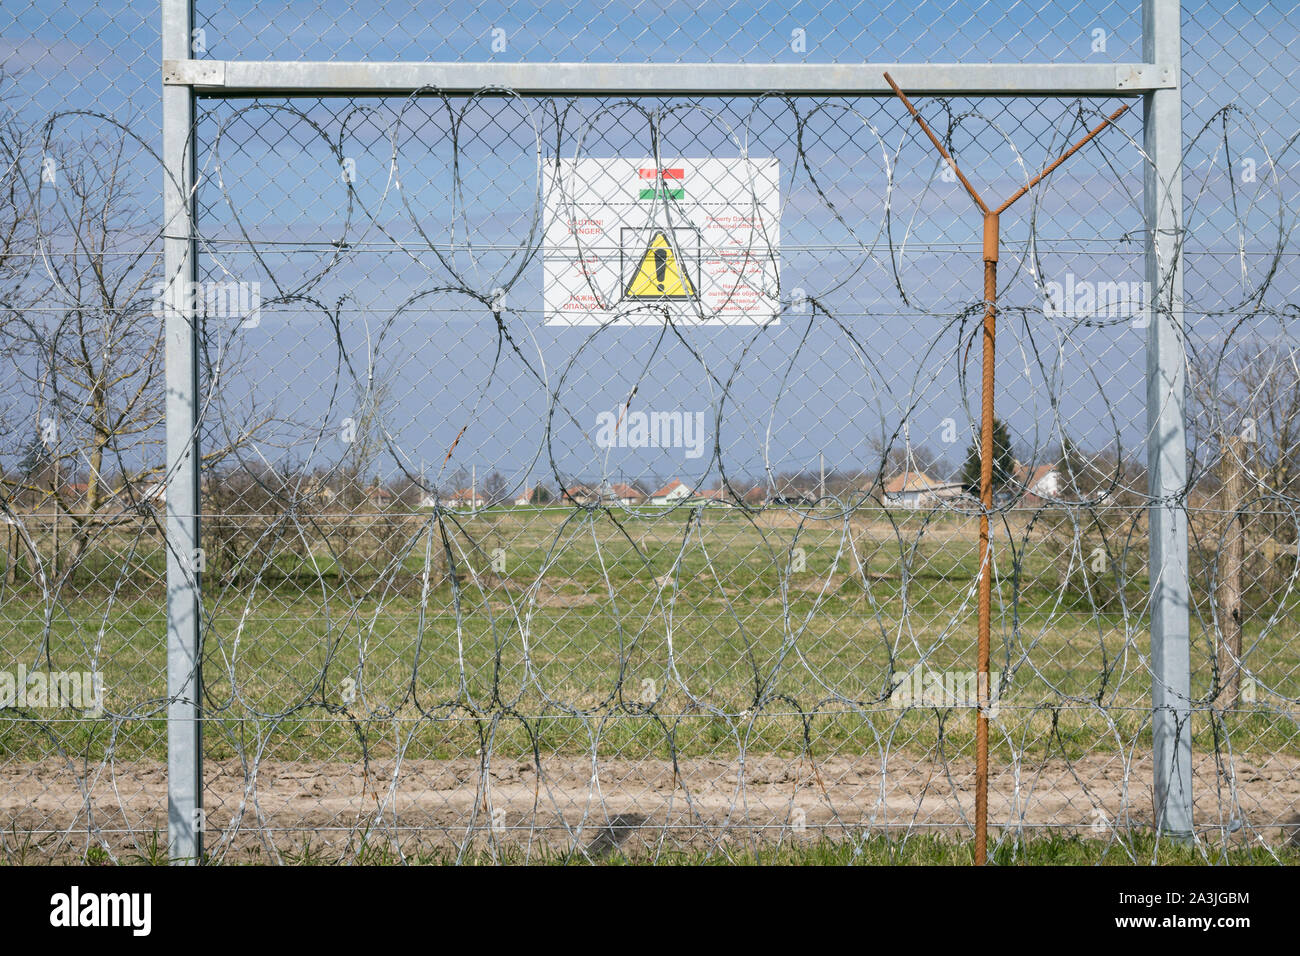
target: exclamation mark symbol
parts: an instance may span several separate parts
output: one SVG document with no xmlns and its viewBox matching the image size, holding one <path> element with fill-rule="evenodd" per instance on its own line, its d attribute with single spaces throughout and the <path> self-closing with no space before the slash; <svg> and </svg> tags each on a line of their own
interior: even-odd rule
<svg viewBox="0 0 1300 956">
<path fill-rule="evenodd" d="M 667 251 L 663 249 L 654 249 L 656 278 L 659 292 L 663 293 L 665 290 L 666 268 L 668 255 Z"/>
</svg>

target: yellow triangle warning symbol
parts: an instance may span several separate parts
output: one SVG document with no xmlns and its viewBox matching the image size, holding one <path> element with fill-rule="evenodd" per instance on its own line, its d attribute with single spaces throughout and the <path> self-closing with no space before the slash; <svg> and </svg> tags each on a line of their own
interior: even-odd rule
<svg viewBox="0 0 1300 956">
<path fill-rule="evenodd" d="M 683 265 L 676 256 L 663 230 L 656 230 L 649 242 L 637 268 L 626 288 L 625 297 L 631 299 L 696 299 L 696 291 Z"/>
</svg>

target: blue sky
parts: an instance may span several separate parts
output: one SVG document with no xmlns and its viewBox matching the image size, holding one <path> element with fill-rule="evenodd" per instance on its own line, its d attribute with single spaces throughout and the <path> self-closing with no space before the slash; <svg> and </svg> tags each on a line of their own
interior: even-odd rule
<svg viewBox="0 0 1300 956">
<path fill-rule="evenodd" d="M 525 484 L 556 466 L 574 477 L 659 475 L 712 482 L 718 471 L 662 452 L 599 454 L 583 431 L 635 386 L 641 408 L 708 409 L 733 474 L 815 467 L 872 470 L 875 443 L 900 431 L 959 463 L 962 452 L 939 439 L 949 417 L 968 430 L 973 410 L 961 376 L 975 370 L 953 318 L 980 294 L 978 222 L 956 184 L 935 183 L 932 152 L 899 122 L 900 104 L 866 100 L 824 111 L 802 101 L 807 166 L 793 150 L 791 114 L 754 125 L 750 151 L 782 162 L 782 283 L 821 299 L 836 319 L 790 315 L 777 329 L 693 329 L 680 339 L 650 330 L 553 330 L 540 322 L 541 250 L 527 247 L 527 226 L 536 194 L 537 130 L 547 136 L 541 155 L 574 155 L 590 100 L 562 127 L 540 107 L 477 106 L 463 119 L 458 198 L 446 122 L 430 105 L 424 127 L 397 135 L 409 210 L 389 194 L 393 103 L 296 100 L 290 112 L 238 112 L 246 102 L 200 101 L 201 161 L 211 166 L 216 128 L 229 123 L 221 159 L 226 195 L 210 179 L 202 193 L 207 275 L 297 288 L 319 259 L 319 242 L 343 237 L 355 244 L 311 293 L 338 313 L 340 332 L 316 310 L 297 303 L 270 308 L 242 341 L 231 401 L 278 402 L 298 423 L 265 453 L 300 458 L 313 443 L 321 465 L 337 460 L 340 448 L 306 440 L 351 413 L 353 375 L 370 367 L 393 383 L 386 422 L 394 442 L 381 471 L 439 467 L 463 425 L 468 428 L 447 468 L 499 469 Z M 1125 60 L 1139 57 L 1139 4 L 903 4 L 663 4 L 649 22 L 644 4 L 448 4 L 429 15 L 430 5 L 326 3 L 199 3 L 205 56 L 218 58 L 828 62 L 848 60 Z M 1277 230 L 1276 208 L 1296 209 L 1292 154 L 1281 152 L 1298 114 L 1285 13 L 1274 4 L 1209 4 L 1184 13 L 1189 195 L 1196 198 L 1188 243 L 1188 290 L 1194 310 L 1218 311 L 1242 282 L 1239 250 L 1267 249 Z M 104 135 L 120 124 L 151 147 L 158 143 L 157 5 L 86 5 L 74 18 L 26 6 L 4 25 L 0 60 L 13 78 L 7 105 L 32 123 L 63 109 L 98 111 L 112 119 L 67 118 L 60 128 Z M 1144 334 L 1123 322 L 1083 331 L 1041 320 L 1020 322 L 1014 310 L 1004 320 L 998 406 L 1029 453 L 1047 454 L 1063 428 L 1094 447 L 1120 442 L 1142 456 Z M 1047 279 L 1140 280 L 1140 124 L 1131 113 L 1120 130 L 1070 161 L 1040 197 L 1037 260 Z M 1069 102 L 957 103 L 954 109 L 991 115 L 1035 169 L 1077 132 Z M 981 117 L 971 115 L 955 138 L 959 159 L 992 196 L 1018 182 L 1011 147 Z M 667 135 L 675 155 L 739 155 L 707 112 L 743 119 L 749 103 L 706 100 Z M 1005 219 L 1005 302 L 1028 310 L 1038 305 L 1027 263 L 1027 202 Z M 888 244 L 878 240 L 886 182 L 875 138 L 862 130 L 863 119 L 877 124 L 896 163 L 890 228 L 912 224 L 898 291 Z M 522 356 L 502 344 L 488 311 L 466 291 L 490 295 L 497 266 L 513 255 L 529 262 L 510 292 L 507 324 Z M 587 137 L 587 156 L 645 154 L 649 141 L 630 119 L 608 120 Z M 1238 212 L 1231 209 L 1225 158 L 1272 155 L 1285 175 L 1238 188 Z M 375 217 L 349 215 L 337 171 L 337 149 L 359 162 L 357 193 Z M 162 176 L 141 149 L 139 201 L 146 211 Z M 1224 136 L 1193 137 L 1221 106 L 1239 105 Z M 1269 303 L 1278 308 L 1295 298 L 1296 277 L 1288 257 Z M 234 208 L 264 254 L 260 263 L 238 247 Z M 379 226 L 408 246 L 406 253 L 365 246 Z M 1211 343 L 1223 320 L 1199 318 L 1192 335 Z M 420 308 L 398 313 L 400 304 L 423 291 Z M 564 415 L 550 419 L 548 395 L 557 396 Z M 790 47 L 795 29 L 805 30 L 805 51 Z M 448 271 L 416 228 L 448 256 Z M 1096 29 L 1105 30 L 1106 50 L 1093 50 Z M 943 116 L 934 102 L 921 104 L 933 120 Z M 499 28 L 506 49 L 491 49 Z"/>
</svg>

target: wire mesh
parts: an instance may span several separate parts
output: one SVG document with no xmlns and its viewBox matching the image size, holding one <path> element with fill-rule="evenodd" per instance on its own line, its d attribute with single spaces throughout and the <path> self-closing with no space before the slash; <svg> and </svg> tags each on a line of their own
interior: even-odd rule
<svg viewBox="0 0 1300 956">
<path fill-rule="evenodd" d="M 455 97 L 427 92 L 393 98 L 199 98 L 195 128 L 201 424 L 205 832 L 211 860 L 692 858 L 971 833 L 978 460 L 981 227 L 962 188 L 893 99 L 865 97 Z M 4 16 L 4 127 L 4 403 L 0 416 L 6 542 L 0 632 L 0 798 L 10 859 L 156 858 L 166 821 L 161 286 L 155 11 L 102 10 L 98 40 L 46 8 Z M 1153 832 L 1146 462 L 1147 419 L 1146 330 L 1168 291 L 1144 282 L 1142 119 L 1131 111 L 1002 219 L 990 818 L 1001 859 L 1048 833 L 1079 834 L 1116 859 L 1163 859 Z M 1223 860 L 1235 846 L 1290 860 L 1297 837 L 1296 478 L 1295 203 L 1293 54 L 1269 46 L 1288 12 L 1213 5 L 1184 10 L 1186 343 L 1191 479 L 1180 500 L 1191 529 L 1195 851 Z M 719 18 L 601 5 L 573 31 L 545 5 L 512 9 L 504 50 L 492 51 L 493 12 L 354 11 L 326 2 L 306 13 L 200 5 L 195 55 L 217 58 L 790 61 L 790 31 L 804 29 L 809 61 L 1137 59 L 1137 9 L 1061 4 L 1025 21 L 989 4 L 812 11 L 728 8 Z M 951 97 L 917 103 L 966 173 L 996 196 L 1012 193 L 1121 101 Z M 633 291 L 678 279 L 682 301 Z"/>
</svg>

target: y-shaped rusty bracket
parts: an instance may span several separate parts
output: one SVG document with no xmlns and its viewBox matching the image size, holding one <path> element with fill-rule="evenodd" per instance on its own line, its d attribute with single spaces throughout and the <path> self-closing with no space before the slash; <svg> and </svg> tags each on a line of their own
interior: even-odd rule
<svg viewBox="0 0 1300 956">
<path fill-rule="evenodd" d="M 996 318 L 996 267 L 1000 243 L 999 216 L 1129 108 L 1128 104 L 1121 107 L 995 209 L 990 209 L 904 93 L 886 71 L 884 77 L 965 188 L 983 215 L 983 243 L 985 312 L 983 329 L 981 415 L 980 526 L 980 577 L 979 581 L 977 687 L 978 703 L 976 748 L 975 864 L 984 865 L 987 857 L 988 780 L 988 714 L 990 699 L 989 672 L 991 617 L 991 569 L 990 516 L 993 504 L 992 472 L 993 466 L 994 369 Z"/>
</svg>

